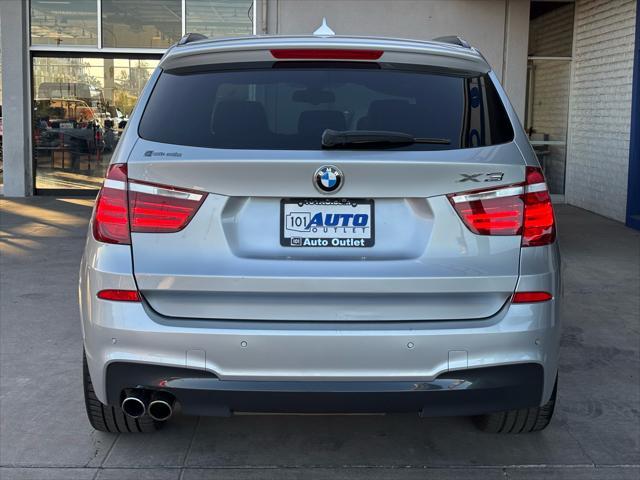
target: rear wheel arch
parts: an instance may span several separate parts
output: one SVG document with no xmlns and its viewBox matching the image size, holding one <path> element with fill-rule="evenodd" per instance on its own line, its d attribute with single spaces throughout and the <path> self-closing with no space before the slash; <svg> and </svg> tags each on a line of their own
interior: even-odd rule
<svg viewBox="0 0 640 480">
<path fill-rule="evenodd" d="M 145 415 L 139 418 L 133 418 L 125 414 L 119 406 L 105 405 L 96 397 L 89 371 L 85 354 L 83 350 L 83 385 L 86 411 L 88 419 L 92 427 L 97 430 L 110 433 L 147 433 L 157 431 L 161 426 L 163 422 L 158 422 Z"/>
<path fill-rule="evenodd" d="M 511 433 L 528 433 L 540 431 L 546 428 L 549 424 L 552 418 L 555 408 L 557 393 L 557 376 L 551 397 L 547 403 L 541 406 L 511 410 L 476 416 L 472 418 L 477 428 L 488 433 L 498 433 L 502 434 Z"/>
</svg>

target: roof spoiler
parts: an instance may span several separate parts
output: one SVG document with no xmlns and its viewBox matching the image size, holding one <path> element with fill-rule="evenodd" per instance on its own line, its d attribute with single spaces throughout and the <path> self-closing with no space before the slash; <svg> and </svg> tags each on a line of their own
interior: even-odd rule
<svg viewBox="0 0 640 480">
<path fill-rule="evenodd" d="M 465 40 L 459 36 L 453 35 L 448 36 L 443 36 L 434 38 L 433 41 L 451 44 L 459 46 L 466 48 L 471 48 L 471 45 Z"/>
<path fill-rule="evenodd" d="M 193 33 L 188 33 L 183 36 L 178 42 L 177 45 L 179 46 L 188 44 L 196 41 L 205 40 L 209 38 L 205 35 L 199 33 L 195 33 L 191 32 Z"/>
</svg>

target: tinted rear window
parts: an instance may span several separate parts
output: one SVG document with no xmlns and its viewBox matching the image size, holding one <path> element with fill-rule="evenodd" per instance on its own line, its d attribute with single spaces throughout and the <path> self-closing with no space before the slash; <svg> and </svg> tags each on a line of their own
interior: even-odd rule
<svg viewBox="0 0 640 480">
<path fill-rule="evenodd" d="M 368 130 L 402 132 L 418 137 L 450 139 L 449 145 L 416 144 L 399 148 L 405 150 L 434 150 L 467 148 L 504 143 L 513 140 L 513 129 L 491 80 L 486 75 L 470 76 L 420 70 L 412 70 L 359 64 L 350 66 L 330 64 L 314 65 L 301 63 L 279 68 L 274 67 L 194 72 L 163 72 L 159 78 L 144 112 L 139 129 L 141 138 L 164 143 L 201 147 L 237 149 L 283 149 L 314 150 L 321 149 L 321 135 L 325 129 L 342 130 Z"/>
</svg>

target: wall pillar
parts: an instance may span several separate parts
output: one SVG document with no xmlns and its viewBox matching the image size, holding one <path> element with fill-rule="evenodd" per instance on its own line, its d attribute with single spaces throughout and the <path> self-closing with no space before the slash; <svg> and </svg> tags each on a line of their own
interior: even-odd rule
<svg viewBox="0 0 640 480">
<path fill-rule="evenodd" d="M 30 81 L 28 15 L 29 15 L 28 2 L 20 0 L 1 0 L 0 5 L 0 12 L 2 52 L 2 70 L 3 160 L 4 196 L 27 196 L 33 193 L 31 150 L 31 124 Z"/>
<path fill-rule="evenodd" d="M 640 1 L 636 6 L 635 41 L 635 52 L 632 95 L 632 105 L 628 180 L 626 223 L 630 227 L 640 230 Z"/>
</svg>

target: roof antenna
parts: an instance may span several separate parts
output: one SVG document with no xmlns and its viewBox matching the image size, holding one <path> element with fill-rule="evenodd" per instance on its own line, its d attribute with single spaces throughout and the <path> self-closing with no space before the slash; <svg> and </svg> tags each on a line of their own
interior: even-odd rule
<svg viewBox="0 0 640 480">
<path fill-rule="evenodd" d="M 313 35 L 316 36 L 334 36 L 335 32 L 328 26 L 326 21 L 326 17 L 323 17 L 322 23 L 320 27 L 316 30 L 314 31 Z"/>
</svg>

